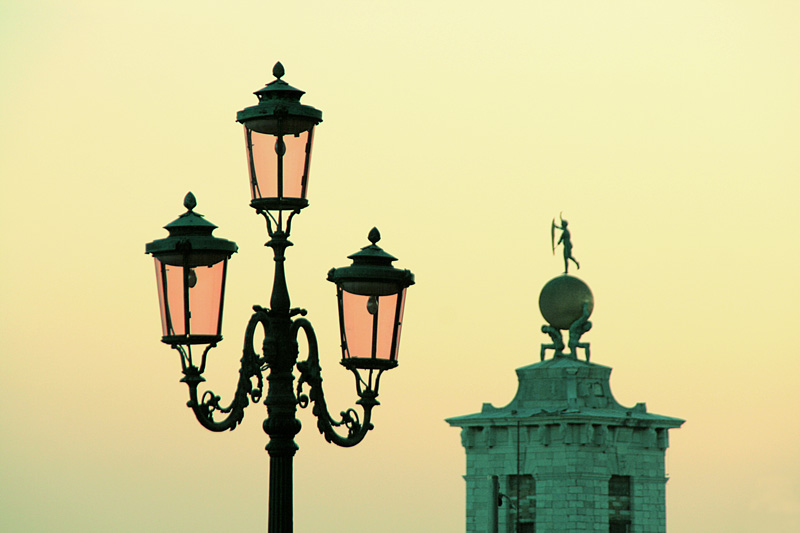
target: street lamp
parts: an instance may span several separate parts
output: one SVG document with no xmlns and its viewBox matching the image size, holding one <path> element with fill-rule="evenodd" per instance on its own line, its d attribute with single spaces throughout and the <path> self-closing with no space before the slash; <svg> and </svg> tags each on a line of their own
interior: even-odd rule
<svg viewBox="0 0 800 533">
<path fill-rule="evenodd" d="M 233 430 L 242 421 L 246 407 L 264 396 L 263 374 L 268 368 L 266 397 L 267 417 L 262 426 L 269 436 L 270 476 L 268 533 L 287 533 L 293 530 L 293 498 L 292 461 L 297 448 L 294 438 L 301 426 L 295 411 L 312 403 L 319 430 L 329 442 L 346 447 L 357 445 L 373 427 L 370 415 L 377 402 L 380 377 L 384 371 L 396 367 L 407 287 L 415 283 L 413 273 L 392 266 L 396 259 L 376 245 L 381 235 L 374 227 L 367 236 L 371 243 L 349 257 L 353 264 L 329 270 L 328 279 L 336 285 L 342 353 L 341 364 L 354 374 L 361 415 L 352 408 L 341 413 L 339 420 L 330 415 L 324 398 L 317 340 L 312 327 L 303 309 L 291 308 L 284 267 L 292 218 L 307 206 L 308 177 L 314 128 L 322 120 L 320 111 L 299 102 L 303 92 L 283 82 L 284 68 L 279 62 L 272 71 L 277 79 L 255 93 L 259 103 L 238 112 L 236 120 L 244 125 L 253 209 L 265 218 L 275 263 L 274 279 L 269 308 L 257 306 L 247 326 L 238 382 L 231 404 L 224 406 L 212 391 L 198 392 L 210 349 L 222 340 L 221 329 L 227 262 L 237 250 L 236 243 L 211 235 L 216 227 L 194 210 L 198 202 L 190 192 L 183 202 L 188 211 L 166 226 L 170 236 L 146 244 L 146 253 L 154 255 L 162 323 L 162 340 L 180 353 L 183 379 L 189 388 L 189 406 L 202 426 L 212 431 Z M 301 329 L 308 343 L 308 359 L 298 362 L 298 335 Z M 261 327 L 265 336 L 260 351 L 254 345 L 255 332 Z M 294 368 L 300 373 L 295 387 Z"/>
</svg>

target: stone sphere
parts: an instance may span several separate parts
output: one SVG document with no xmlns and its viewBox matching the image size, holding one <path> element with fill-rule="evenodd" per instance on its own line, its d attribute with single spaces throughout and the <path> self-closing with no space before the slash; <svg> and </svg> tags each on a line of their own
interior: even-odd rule
<svg viewBox="0 0 800 533">
<path fill-rule="evenodd" d="M 542 289 L 539 299 L 539 308 L 546 321 L 553 327 L 560 330 L 568 330 L 573 323 L 582 316 L 584 303 L 588 303 L 588 308 L 590 316 L 593 309 L 593 295 L 587 284 L 578 278 L 564 274 L 550 280 Z"/>
</svg>

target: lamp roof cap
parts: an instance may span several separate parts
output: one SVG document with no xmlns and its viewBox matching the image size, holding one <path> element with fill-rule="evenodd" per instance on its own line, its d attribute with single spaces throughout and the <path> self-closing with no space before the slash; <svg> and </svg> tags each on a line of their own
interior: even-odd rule
<svg viewBox="0 0 800 533">
<path fill-rule="evenodd" d="M 350 266 L 331 269 L 328 274 L 328 280 L 335 283 L 346 280 L 369 279 L 381 279 L 395 283 L 400 287 L 407 287 L 415 283 L 414 275 L 411 271 L 397 268 L 391 264 L 398 259 L 380 248 L 377 244 L 381 237 L 377 228 L 373 228 L 369 233 L 368 238 L 371 244 L 348 256 L 353 261 Z"/>
<path fill-rule="evenodd" d="M 169 236 L 165 238 L 156 240 L 146 245 L 146 253 L 158 254 L 188 247 L 193 250 L 212 250 L 229 256 L 237 251 L 238 247 L 235 242 L 213 236 L 213 231 L 218 227 L 206 219 L 202 215 L 194 212 L 197 202 L 193 193 L 189 192 L 184 199 L 184 206 L 188 211 L 181 215 L 175 220 L 163 227 L 169 231 Z"/>
<path fill-rule="evenodd" d="M 243 123 L 255 119 L 276 116 L 287 116 L 302 117 L 317 123 L 322 122 L 322 112 L 314 107 L 299 103 L 300 99 L 305 92 L 290 85 L 282 79 L 286 71 L 281 63 L 277 62 L 273 68 L 273 75 L 277 78 L 252 94 L 257 96 L 259 101 L 257 105 L 248 107 L 237 112 L 237 121 Z"/>
</svg>

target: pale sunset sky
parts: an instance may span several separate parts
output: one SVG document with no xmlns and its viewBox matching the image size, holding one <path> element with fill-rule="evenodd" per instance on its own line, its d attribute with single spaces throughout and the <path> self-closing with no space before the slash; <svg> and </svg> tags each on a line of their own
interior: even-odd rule
<svg viewBox="0 0 800 533">
<path fill-rule="evenodd" d="M 244 329 L 253 304 L 268 305 L 273 265 L 263 221 L 250 209 L 244 143 L 235 112 L 256 102 L 253 92 L 272 80 L 272 64 L 282 61 L 287 82 L 307 92 L 302 101 L 323 111 L 314 146 L 308 209 L 295 219 L 286 268 L 293 305 L 306 308 L 318 335 L 330 411 L 344 411 L 356 400 L 351 375 L 340 366 L 334 288 L 325 275 L 364 245 L 370 227 L 381 229 L 381 246 L 418 277 L 408 294 L 399 367 L 383 377 L 374 431 L 353 450 L 325 444 L 309 411 L 302 411 L 295 467 L 295 531 L 459 533 L 465 530 L 465 458 L 458 431 L 443 419 L 509 403 L 516 390 L 515 369 L 538 361 L 543 336 L 537 302 L 540 288 L 562 269 L 550 249 L 549 224 L 561 211 L 569 222 L 580 273 L 595 295 L 591 361 L 612 367 L 611 390 L 624 406 L 646 401 L 649 411 L 687 420 L 669 435 L 667 513 L 670 533 L 795 533 L 800 530 L 800 99 L 800 3 L 786 0 L 560 1 L 200 1 L 10 0 L 0 3 L 0 233 L 3 245 L 0 284 L 0 532 L 213 532 L 266 530 L 268 467 L 263 405 L 250 406 L 238 430 L 216 435 L 200 427 L 189 411 L 177 353 L 162 343 L 152 259 L 144 254 L 144 243 L 167 236 L 162 227 L 183 213 L 182 197 L 192 190 L 202 213 L 240 247 L 230 262 L 222 342 L 211 354 L 206 384 L 227 402 L 235 385 Z"/>
</svg>

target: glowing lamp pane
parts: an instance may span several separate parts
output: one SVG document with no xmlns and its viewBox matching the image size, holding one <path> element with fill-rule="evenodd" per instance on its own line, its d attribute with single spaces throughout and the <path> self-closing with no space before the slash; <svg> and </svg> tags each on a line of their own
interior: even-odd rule
<svg viewBox="0 0 800 533">
<path fill-rule="evenodd" d="M 268 199 L 306 199 L 307 193 L 309 167 L 313 135 L 313 129 L 299 133 L 280 136 L 256 132 L 245 127 L 248 163 L 250 176 L 250 187 L 253 200 Z"/>
<path fill-rule="evenodd" d="M 405 288 L 399 293 L 381 296 L 370 296 L 354 294 L 340 290 L 341 306 L 343 324 L 344 358 L 351 359 L 396 362 L 397 357 L 405 296 Z"/>
<path fill-rule="evenodd" d="M 208 342 L 208 338 L 216 338 L 221 336 L 221 320 L 227 259 L 210 266 L 185 267 L 167 264 L 155 259 L 161 316 L 163 341 L 181 344 L 191 344 L 195 342 Z"/>
</svg>

